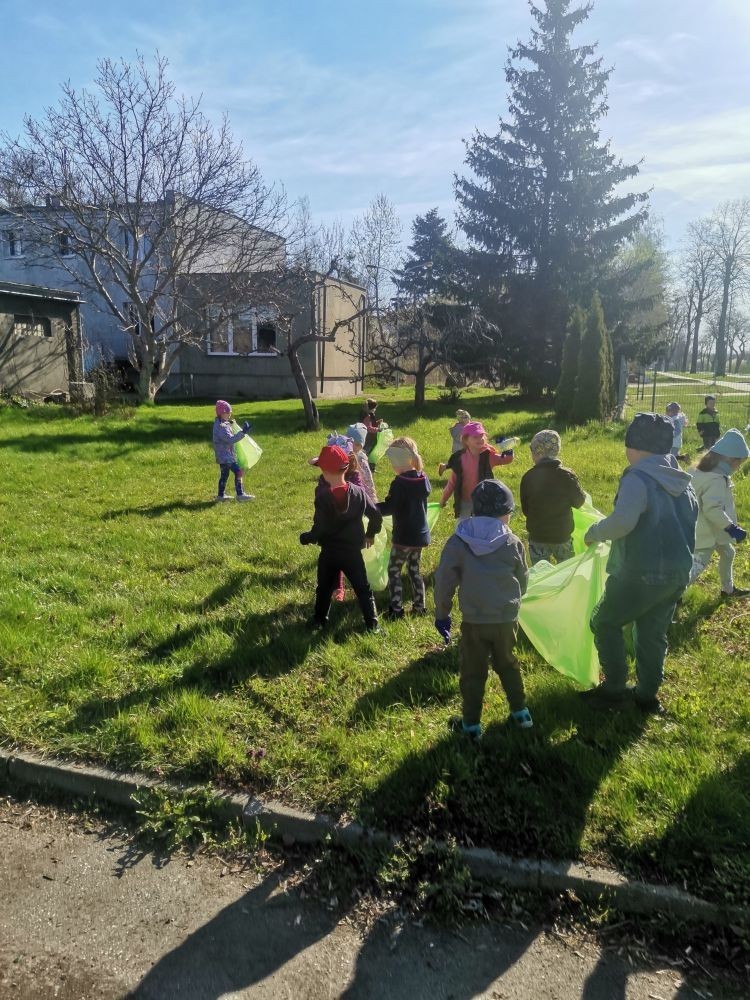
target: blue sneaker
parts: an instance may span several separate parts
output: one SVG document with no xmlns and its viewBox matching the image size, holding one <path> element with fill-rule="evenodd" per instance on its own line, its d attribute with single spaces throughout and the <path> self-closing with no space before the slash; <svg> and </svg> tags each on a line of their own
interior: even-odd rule
<svg viewBox="0 0 750 1000">
<path fill-rule="evenodd" d="M 466 726 L 463 722 L 462 718 L 458 717 L 453 717 L 449 720 L 448 727 L 451 732 L 463 735 L 473 742 L 477 743 L 481 740 L 482 734 L 482 728 L 480 724 Z"/>
<path fill-rule="evenodd" d="M 529 729 L 533 727 L 533 720 L 528 708 L 524 708 L 511 714 L 511 718 L 519 728 L 525 729 Z"/>
</svg>

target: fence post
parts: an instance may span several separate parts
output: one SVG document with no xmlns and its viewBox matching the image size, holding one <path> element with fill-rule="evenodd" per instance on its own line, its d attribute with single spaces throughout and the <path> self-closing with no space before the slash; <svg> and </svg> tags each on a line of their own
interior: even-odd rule
<svg viewBox="0 0 750 1000">
<path fill-rule="evenodd" d="M 653 374 L 652 402 L 651 408 L 651 412 L 655 412 L 656 392 L 656 387 L 657 367 L 654 365 Z"/>
<path fill-rule="evenodd" d="M 617 419 L 620 420 L 624 419 L 628 385 L 629 371 L 628 363 L 623 354 L 620 358 L 620 364 L 617 405 Z"/>
</svg>

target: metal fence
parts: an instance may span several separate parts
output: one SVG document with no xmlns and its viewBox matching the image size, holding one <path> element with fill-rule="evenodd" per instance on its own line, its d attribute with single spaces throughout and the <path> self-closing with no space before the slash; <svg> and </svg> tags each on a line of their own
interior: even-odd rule
<svg viewBox="0 0 750 1000">
<path fill-rule="evenodd" d="M 715 395 L 722 429 L 736 427 L 744 431 L 750 423 L 750 375 L 731 375 L 724 377 L 717 377 L 710 373 L 684 374 L 652 369 L 629 374 L 624 400 L 623 415 L 628 420 L 636 411 L 647 411 L 664 413 L 668 402 L 678 402 L 690 421 L 684 435 L 685 447 L 689 450 L 700 445 L 700 438 L 695 429 L 696 418 L 705 405 L 705 395 Z"/>
</svg>

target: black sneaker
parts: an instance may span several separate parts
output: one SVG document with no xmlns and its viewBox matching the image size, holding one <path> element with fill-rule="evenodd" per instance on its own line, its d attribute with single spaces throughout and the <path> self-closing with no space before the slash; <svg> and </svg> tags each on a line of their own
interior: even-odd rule
<svg viewBox="0 0 750 1000">
<path fill-rule="evenodd" d="M 634 694 L 634 703 L 641 712 L 648 715 L 653 715 L 662 717 L 667 715 L 667 711 L 661 702 L 658 697 L 648 698 L 641 698 Z"/>
<path fill-rule="evenodd" d="M 734 587 L 733 591 L 729 593 L 722 590 L 721 595 L 722 600 L 730 600 L 741 599 L 750 597 L 750 590 Z"/>
<path fill-rule="evenodd" d="M 592 689 L 578 693 L 580 699 L 589 707 L 594 710 L 601 711 L 620 711 L 627 707 L 629 699 L 626 692 L 619 694 L 611 694 L 600 685 Z"/>
<path fill-rule="evenodd" d="M 393 608 L 389 607 L 384 613 L 383 611 L 383 617 L 388 620 L 399 620 L 404 618 L 404 612 L 403 608 Z"/>
<path fill-rule="evenodd" d="M 328 620 L 320 620 L 313 617 L 306 622 L 306 627 L 313 631 L 323 631 L 327 629 L 328 625 Z"/>
<path fill-rule="evenodd" d="M 367 632 L 373 634 L 381 634 L 382 630 L 380 626 L 378 621 L 364 623 Z"/>
</svg>

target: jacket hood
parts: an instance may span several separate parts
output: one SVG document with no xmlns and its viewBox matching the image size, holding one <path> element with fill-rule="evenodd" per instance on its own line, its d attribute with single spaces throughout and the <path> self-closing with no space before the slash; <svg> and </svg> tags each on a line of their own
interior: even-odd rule
<svg viewBox="0 0 750 1000">
<path fill-rule="evenodd" d="M 428 481 L 424 472 L 418 472 L 414 469 L 407 472 L 398 474 L 396 479 L 413 488 L 419 489 L 420 487 L 425 496 L 429 493 L 427 486 Z"/>
<path fill-rule="evenodd" d="M 629 468 L 647 475 L 653 479 L 668 493 L 673 496 L 678 496 L 685 492 L 691 481 L 692 477 L 677 466 L 676 460 L 670 455 L 651 455 L 641 460 Z"/>
<path fill-rule="evenodd" d="M 481 556 L 491 553 L 507 543 L 512 534 L 508 525 L 496 518 L 479 516 L 473 516 L 459 523 L 455 533 L 470 549 L 474 555 Z"/>
</svg>

